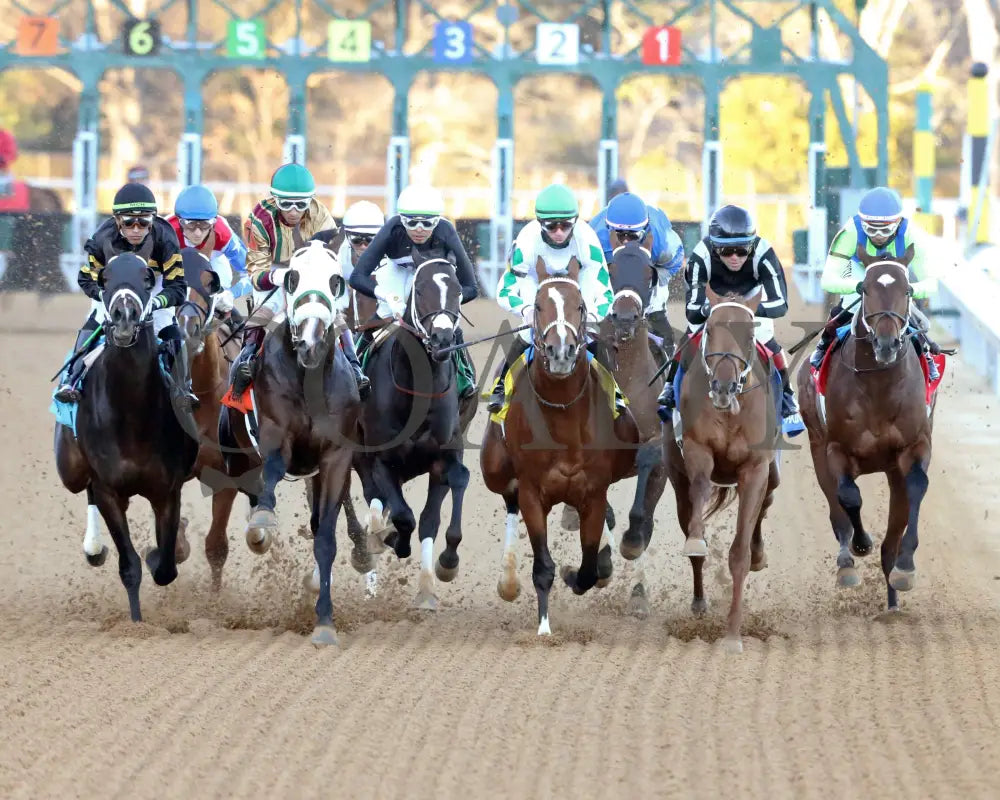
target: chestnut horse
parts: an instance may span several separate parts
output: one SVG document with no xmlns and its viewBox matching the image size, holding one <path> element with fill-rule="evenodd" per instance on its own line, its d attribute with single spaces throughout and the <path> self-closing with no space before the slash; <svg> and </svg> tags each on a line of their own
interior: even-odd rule
<svg viewBox="0 0 1000 800">
<path fill-rule="evenodd" d="M 736 531 L 728 558 L 733 584 L 726 643 L 731 652 L 742 652 L 741 629 L 743 614 L 743 594 L 749 571 L 762 570 L 766 565 L 761 527 L 779 480 L 776 447 L 781 425 L 775 398 L 781 393 L 759 357 L 754 335 L 754 317 L 762 296 L 759 290 L 749 299 L 733 296 L 721 297 L 706 286 L 710 309 L 697 352 L 685 341 L 686 376 L 681 385 L 679 409 L 673 418 L 681 421 L 683 450 L 677 444 L 673 422 L 664 423 L 664 445 L 669 477 L 675 491 L 679 524 L 686 538 L 683 553 L 690 558 L 693 573 L 694 593 L 691 610 L 700 617 L 707 609 L 701 572 L 708 552 L 704 523 L 731 500 L 734 487 L 739 501 Z"/>
<path fill-rule="evenodd" d="M 608 487 L 631 473 L 641 435 L 631 412 L 614 413 L 614 400 L 589 362 L 585 337 L 587 310 L 576 277 L 548 277 L 539 263 L 539 282 L 534 301 L 533 358 L 513 385 L 502 424 L 492 419 L 486 426 L 481 454 L 481 468 L 487 488 L 503 497 L 508 515 L 498 592 L 504 600 L 513 601 L 520 592 L 515 551 L 518 512 L 523 516 L 534 552 L 533 579 L 538 601 L 538 635 L 550 634 L 548 598 L 556 570 L 547 543 L 547 514 L 556 503 L 566 503 L 579 511 L 582 560 L 578 570 L 564 565 L 560 574 L 578 596 L 611 575 L 611 546 L 603 543 Z M 513 381 L 514 365 L 507 377 Z"/>
<path fill-rule="evenodd" d="M 870 256 L 859 248 L 857 256 L 867 268 L 860 286 L 861 305 L 852 322 L 849 335 L 836 352 L 831 345 L 824 411 L 820 410 L 817 391 L 809 369 L 799 370 L 798 385 L 816 476 L 828 502 L 831 525 L 839 543 L 838 585 L 848 587 L 861 583 L 852 555 L 863 556 L 871 553 L 872 539 L 861 524 L 861 495 L 855 479 L 862 474 L 886 473 L 890 490 L 890 506 L 887 530 L 881 548 L 881 563 L 886 580 L 889 610 L 898 610 L 898 592 L 913 589 L 915 574 L 914 553 L 918 545 L 918 519 L 921 502 L 927 490 L 935 399 L 928 407 L 924 369 L 907 329 L 912 295 L 907 266 L 913 255 L 912 245 L 900 259 Z"/>
</svg>

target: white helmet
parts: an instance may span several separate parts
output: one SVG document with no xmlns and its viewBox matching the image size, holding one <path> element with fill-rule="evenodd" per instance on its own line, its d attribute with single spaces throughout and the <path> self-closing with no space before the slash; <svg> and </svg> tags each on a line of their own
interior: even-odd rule
<svg viewBox="0 0 1000 800">
<path fill-rule="evenodd" d="M 440 217 L 443 213 L 443 199 L 441 194 L 438 190 L 426 185 L 413 184 L 406 187 L 401 193 L 397 201 L 397 213 L 403 216 L 426 217 Z"/>
<path fill-rule="evenodd" d="M 383 226 L 385 222 L 383 213 L 375 203 L 368 201 L 359 201 L 349 206 L 345 213 L 342 222 L 342 226 L 347 233 L 354 233 L 375 235 Z"/>
</svg>

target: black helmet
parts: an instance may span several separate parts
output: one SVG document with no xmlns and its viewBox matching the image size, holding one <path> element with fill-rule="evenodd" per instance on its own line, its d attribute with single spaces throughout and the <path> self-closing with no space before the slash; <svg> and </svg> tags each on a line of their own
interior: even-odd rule
<svg viewBox="0 0 1000 800">
<path fill-rule="evenodd" d="M 748 211 L 738 206 L 732 205 L 727 205 L 718 209 L 712 216 L 709 227 L 709 239 L 713 247 L 732 246 L 744 245 L 752 248 L 757 239 L 755 222 Z"/>
<path fill-rule="evenodd" d="M 145 185 L 138 183 L 128 183 L 121 187 L 116 194 L 113 201 L 112 210 L 114 214 L 156 214 L 157 206 L 155 198 L 151 190 Z"/>
</svg>

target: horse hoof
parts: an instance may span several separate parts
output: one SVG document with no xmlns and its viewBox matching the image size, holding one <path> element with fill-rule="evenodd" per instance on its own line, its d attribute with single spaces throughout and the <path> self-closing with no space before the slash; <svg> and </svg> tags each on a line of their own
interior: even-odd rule
<svg viewBox="0 0 1000 800">
<path fill-rule="evenodd" d="M 151 547 L 145 550 L 144 559 L 155 583 L 160 586 L 165 586 L 171 584 L 178 576 L 176 565 L 168 570 L 163 569 L 161 555 L 159 548 Z"/>
<path fill-rule="evenodd" d="M 336 646 L 340 645 L 338 639 L 335 629 L 332 625 L 316 625 L 311 638 L 311 642 L 315 647 Z"/>
<path fill-rule="evenodd" d="M 360 574 L 366 574 L 372 570 L 373 566 L 371 555 L 369 551 L 356 545 L 352 549 L 350 557 L 350 562 L 353 568 Z"/>
<path fill-rule="evenodd" d="M 567 531 L 578 531 L 580 526 L 580 519 L 577 510 L 573 507 L 568 505 L 564 505 L 561 521 L 561 527 Z"/>
<path fill-rule="evenodd" d="M 517 563 L 516 556 L 512 550 L 504 553 L 502 560 L 502 573 L 497 585 L 497 590 L 500 598 L 508 602 L 512 602 L 516 600 L 520 594 L 521 590 L 521 585 L 517 573 Z"/>
<path fill-rule="evenodd" d="M 269 509 L 258 509 L 252 514 L 248 523 L 245 536 L 247 544 L 251 551 L 259 555 L 266 553 L 271 545 L 272 533 L 277 527 L 277 518 L 275 512 Z"/>
<path fill-rule="evenodd" d="M 740 637 L 727 636 L 724 640 L 724 649 L 727 653 L 736 654 L 741 654 L 743 651 L 743 645 Z"/>
<path fill-rule="evenodd" d="M 310 525 L 306 524 L 302 524 L 298 527 L 297 532 L 299 536 L 308 540 L 312 540 L 314 537 Z"/>
<path fill-rule="evenodd" d="M 427 611 L 436 611 L 438 606 L 438 599 L 434 593 L 426 589 L 422 589 L 417 593 L 412 605 L 415 609 Z"/>
<path fill-rule="evenodd" d="M 751 559 L 750 570 L 753 571 L 763 571 L 768 565 L 768 560 L 765 553 L 761 553 L 759 559 L 755 560 Z"/>
<path fill-rule="evenodd" d="M 855 567 L 842 567 L 838 569 L 837 578 L 837 585 L 844 588 L 852 588 L 860 585 L 861 581 L 860 575 Z"/>
<path fill-rule="evenodd" d="M 186 530 L 188 526 L 188 518 L 182 517 L 179 523 L 175 547 L 175 561 L 178 565 L 184 562 L 189 558 L 191 552 L 191 548 L 186 535 Z"/>
<path fill-rule="evenodd" d="M 627 607 L 627 611 L 630 615 L 640 619 L 646 619 L 649 615 L 649 605 L 644 588 L 642 584 L 637 584 L 633 589 Z"/>
<path fill-rule="evenodd" d="M 386 546 L 379 534 L 374 532 L 369 532 L 366 537 L 366 544 L 368 552 L 373 555 L 378 555 L 382 553 L 386 550 Z"/>
<path fill-rule="evenodd" d="M 684 541 L 683 555 L 687 557 L 707 557 L 708 553 L 707 542 L 703 539 L 697 539 L 689 538 Z"/>
<path fill-rule="evenodd" d="M 93 555 L 85 553 L 86 560 L 91 567 L 101 567 L 105 562 L 109 552 L 107 546 L 102 545 L 101 551 L 98 553 Z"/>
<path fill-rule="evenodd" d="M 412 554 L 412 549 L 410 541 L 395 533 L 395 538 L 391 545 L 398 559 L 403 560 L 409 558 Z"/>
<path fill-rule="evenodd" d="M 696 617 L 703 617 L 706 615 L 708 608 L 708 603 L 706 598 L 696 598 L 692 600 L 691 609 L 692 614 Z"/>
<path fill-rule="evenodd" d="M 446 567 L 441 561 L 440 557 L 435 563 L 435 574 L 438 580 L 447 583 L 453 581 L 458 574 L 459 568 L 457 564 L 453 567 Z"/>
<path fill-rule="evenodd" d="M 575 590 L 576 590 L 577 580 L 577 570 L 567 565 L 563 565 L 559 571 L 560 577 L 562 578 L 566 585 Z"/>
<path fill-rule="evenodd" d="M 873 542 L 871 536 L 864 532 L 861 538 L 857 536 L 853 537 L 850 547 L 851 554 L 857 557 L 864 557 L 871 554 L 873 547 Z"/>
<path fill-rule="evenodd" d="M 889 585 L 897 591 L 904 592 L 914 589 L 916 570 L 907 571 L 897 568 L 893 568 L 889 576 Z"/>
<path fill-rule="evenodd" d="M 637 542 L 631 541 L 627 533 L 622 539 L 619 548 L 621 556 L 627 560 L 634 560 L 640 557 L 645 549 L 641 536 L 636 536 Z"/>
</svg>

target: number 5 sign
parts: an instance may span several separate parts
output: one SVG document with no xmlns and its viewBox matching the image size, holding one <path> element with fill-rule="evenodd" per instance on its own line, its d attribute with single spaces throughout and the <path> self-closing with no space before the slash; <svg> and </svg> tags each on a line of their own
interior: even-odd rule
<svg viewBox="0 0 1000 800">
<path fill-rule="evenodd" d="M 434 51 L 433 56 L 435 62 L 451 64 L 465 64 L 473 62 L 473 32 L 471 24 L 466 21 L 442 21 L 437 23 L 433 42 Z"/>
<path fill-rule="evenodd" d="M 681 56 L 681 31 L 677 28 L 669 26 L 661 26 L 647 29 L 642 39 L 642 63 L 648 65 L 679 65 Z"/>
<path fill-rule="evenodd" d="M 579 60 L 579 27 L 574 24 L 552 23 L 539 23 L 536 28 L 536 60 L 538 64 L 555 65 L 577 65 Z"/>
<path fill-rule="evenodd" d="M 260 19 L 252 19 L 248 20 L 229 20 L 227 27 L 226 51 L 228 57 L 262 59 L 266 54 L 266 42 L 264 21 Z"/>
</svg>

